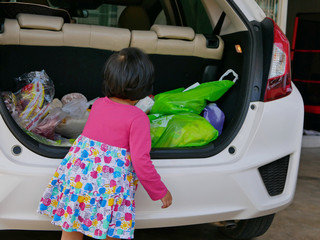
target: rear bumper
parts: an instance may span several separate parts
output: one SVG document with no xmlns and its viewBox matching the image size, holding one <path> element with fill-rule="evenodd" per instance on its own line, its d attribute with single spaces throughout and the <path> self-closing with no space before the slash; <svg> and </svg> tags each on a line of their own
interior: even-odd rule
<svg viewBox="0 0 320 240">
<path fill-rule="evenodd" d="M 242 128 L 237 136 L 229 146 L 235 149 L 234 155 L 229 153 L 228 148 L 212 158 L 204 159 L 192 159 L 179 162 L 173 160 L 159 161 L 155 163 L 163 179 L 172 193 L 173 197 L 173 205 L 169 209 L 161 210 L 160 203 L 147 202 L 148 196 L 141 190 L 137 197 L 137 228 L 183 225 L 211 222 L 234 219 L 246 219 L 275 213 L 287 207 L 292 201 L 294 197 L 298 172 L 303 128 L 303 102 L 299 91 L 294 87 L 293 91 L 289 96 L 279 100 L 266 103 L 254 102 L 255 108 L 249 110 L 247 117 Z M 283 187 L 270 193 L 270 186 L 277 188 L 280 186 L 272 186 L 275 181 L 266 186 L 259 170 L 271 163 L 281 172 L 285 171 Z M 282 166 L 283 162 L 288 160 L 288 165 Z"/>
<path fill-rule="evenodd" d="M 291 203 L 294 196 L 299 165 L 303 120 L 303 107 L 302 98 L 295 87 L 293 91 L 288 97 L 268 103 L 254 102 L 255 108 L 250 108 L 242 128 L 237 136 L 230 145 L 236 151 L 232 154 L 227 149 L 212 157 L 202 159 L 168 159 L 154 160 L 154 164 L 173 196 L 173 205 L 167 209 L 161 209 L 161 202 L 152 202 L 141 186 L 139 186 L 136 199 L 136 228 L 144 228 L 174 226 L 220 221 L 232 219 L 244 219 L 271 214 L 283 209 Z M 0 229 L 24 229 L 49 230 L 58 228 L 51 225 L 48 217 L 37 214 L 36 210 L 44 189 L 59 163 L 58 159 L 51 159 L 38 156 L 24 147 L 21 155 L 15 156 L 8 150 L 19 143 L 5 126 L 4 122 L 0 119 L 0 127 L 4 132 L 0 137 L 0 179 L 2 183 L 0 189 Z M 283 191 L 275 196 L 270 196 L 259 172 L 258 168 L 287 156 L 289 160 L 288 168 Z"/>
</svg>

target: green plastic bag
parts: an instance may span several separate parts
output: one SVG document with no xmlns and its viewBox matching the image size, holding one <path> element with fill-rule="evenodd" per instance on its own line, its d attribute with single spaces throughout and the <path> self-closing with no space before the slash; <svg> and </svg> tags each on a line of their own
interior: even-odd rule
<svg viewBox="0 0 320 240">
<path fill-rule="evenodd" d="M 214 81 L 201 84 L 197 87 L 193 89 L 183 92 L 184 88 L 181 88 L 158 94 L 154 98 L 155 102 L 149 114 L 160 114 L 167 115 L 179 113 L 193 113 L 200 114 L 203 110 L 207 104 L 207 101 L 213 102 L 218 100 L 230 87 L 234 85 L 234 82 L 229 80 L 223 80 L 219 81 Z"/>
<path fill-rule="evenodd" d="M 218 131 L 204 118 L 199 115 L 192 113 L 185 113 L 181 114 L 169 115 L 164 116 L 157 114 L 149 115 L 150 123 L 150 129 L 152 141 L 152 147 L 158 148 L 175 147 L 190 147 L 201 146 L 205 145 L 214 140 L 218 137 Z"/>
</svg>

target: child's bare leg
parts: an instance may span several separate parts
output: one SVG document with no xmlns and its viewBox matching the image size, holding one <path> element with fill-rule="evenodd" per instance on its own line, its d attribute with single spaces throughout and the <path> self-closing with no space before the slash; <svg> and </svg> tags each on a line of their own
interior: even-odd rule
<svg viewBox="0 0 320 240">
<path fill-rule="evenodd" d="M 62 233 L 61 240 L 82 240 L 83 238 L 83 234 L 79 232 L 67 232 L 62 230 Z"/>
</svg>

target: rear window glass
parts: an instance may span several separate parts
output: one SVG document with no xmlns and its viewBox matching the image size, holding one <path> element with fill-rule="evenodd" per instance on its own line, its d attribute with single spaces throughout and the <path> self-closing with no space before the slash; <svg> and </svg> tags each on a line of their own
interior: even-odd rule
<svg viewBox="0 0 320 240">
<path fill-rule="evenodd" d="M 119 17 L 121 13 L 124 9 L 126 7 L 122 6 L 119 6 L 107 4 L 102 4 L 101 6 L 96 9 L 90 10 L 82 10 L 81 15 L 83 16 L 75 17 L 74 18 L 78 24 L 83 24 L 100 25 L 105 26 L 109 26 L 116 27 L 118 23 Z"/>
<path fill-rule="evenodd" d="M 203 34 L 210 34 L 212 31 L 212 26 L 206 11 L 201 1 L 195 0 L 180 0 L 179 5 L 181 6 L 182 16 L 185 25 L 186 25 L 193 28 L 196 33 Z"/>
<path fill-rule="evenodd" d="M 119 18 L 121 14 L 126 7 L 124 6 L 120 6 L 108 4 L 102 4 L 101 6 L 96 9 L 92 10 L 82 10 L 81 15 L 83 16 L 78 17 L 74 17 L 77 23 L 82 24 L 87 24 L 96 25 L 107 26 L 116 27 L 118 26 Z M 158 24 L 167 25 L 167 22 L 166 17 L 163 10 L 161 10 L 159 14 L 156 17 L 154 24 Z"/>
<path fill-rule="evenodd" d="M 114 27 L 123 27 L 125 28 L 140 30 L 149 30 L 153 24 L 168 25 L 178 25 L 187 26 L 193 28 L 196 33 L 205 34 L 210 34 L 212 31 L 212 27 L 207 13 L 201 1 L 197 0 L 178 0 L 172 1 L 144 0 L 140 1 L 136 0 L 124 1 L 119 1 L 118 5 L 116 0 L 111 3 L 102 3 L 99 1 L 94 1 L 86 0 L 82 1 L 60 0 L 33 0 L 23 1 L 23 0 L 19 2 L 33 3 L 31 4 L 42 5 L 57 9 L 64 9 L 70 14 L 75 23 L 82 24 L 96 25 Z M 121 25 L 121 20 L 126 21 L 125 26 Z M 121 15 L 125 11 L 126 18 Z M 129 15 L 128 13 L 128 8 L 131 8 Z M 133 23 L 127 24 L 128 21 Z M 128 27 L 134 25 L 132 28 Z M 130 5 L 125 5 L 130 3 Z M 140 26 L 136 28 L 135 26 Z"/>
</svg>

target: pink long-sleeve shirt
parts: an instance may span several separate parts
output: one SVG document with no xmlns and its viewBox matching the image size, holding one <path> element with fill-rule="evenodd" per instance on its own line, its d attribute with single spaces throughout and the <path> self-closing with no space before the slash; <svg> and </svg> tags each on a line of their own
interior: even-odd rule
<svg viewBox="0 0 320 240">
<path fill-rule="evenodd" d="M 105 143 L 109 145 L 126 149 L 130 152 L 133 166 L 138 178 L 142 185 L 149 195 L 152 200 L 158 200 L 164 197 L 168 191 L 154 167 L 150 158 L 151 143 L 150 128 L 150 123 L 146 114 L 141 110 L 135 106 L 118 103 L 113 101 L 106 97 L 95 100 L 93 105 L 87 122 L 82 133 L 82 135 L 94 140 Z"/>
</svg>

